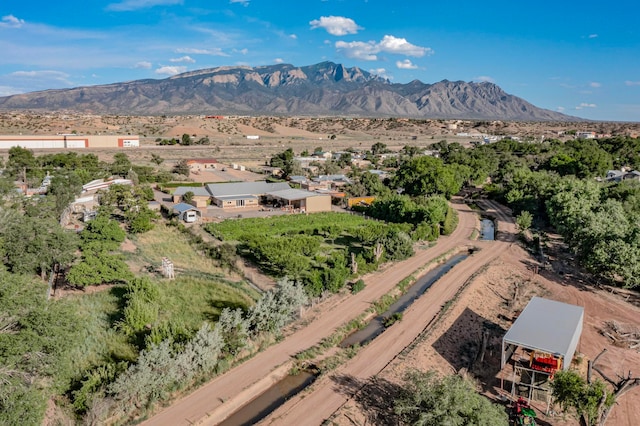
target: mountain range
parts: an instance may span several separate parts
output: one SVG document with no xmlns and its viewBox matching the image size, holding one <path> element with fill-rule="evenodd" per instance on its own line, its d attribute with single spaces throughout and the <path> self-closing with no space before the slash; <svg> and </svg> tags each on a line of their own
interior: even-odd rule
<svg viewBox="0 0 640 426">
<path fill-rule="evenodd" d="M 581 119 L 538 107 L 518 97 L 508 94 L 495 84 L 488 82 L 441 81 L 430 85 L 417 80 L 404 84 L 397 84 L 356 67 L 348 68 L 332 62 L 323 62 L 315 65 L 299 67 L 283 64 L 256 67 L 240 66 L 228 66 L 187 72 L 164 79 L 148 79 L 102 85 L 50 90 L 0 97 L 0 109 L 7 110 L 26 109 L 36 111 L 64 110 L 87 113 L 137 115 L 182 114 L 299 115 L 386 116 L 419 118 L 542 121 L 577 121 Z"/>
</svg>

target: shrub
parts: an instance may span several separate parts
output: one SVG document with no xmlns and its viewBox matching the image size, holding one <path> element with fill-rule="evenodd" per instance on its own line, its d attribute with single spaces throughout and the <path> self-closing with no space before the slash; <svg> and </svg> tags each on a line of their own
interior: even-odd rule
<svg viewBox="0 0 640 426">
<path fill-rule="evenodd" d="M 453 208 L 449 207 L 443 225 L 443 235 L 449 235 L 456 229 L 459 220 L 457 212 Z"/>
<path fill-rule="evenodd" d="M 360 279 L 354 283 L 352 283 L 351 288 L 352 295 L 353 294 L 355 294 L 361 291 L 365 288 L 365 282 L 361 279 Z"/>
</svg>

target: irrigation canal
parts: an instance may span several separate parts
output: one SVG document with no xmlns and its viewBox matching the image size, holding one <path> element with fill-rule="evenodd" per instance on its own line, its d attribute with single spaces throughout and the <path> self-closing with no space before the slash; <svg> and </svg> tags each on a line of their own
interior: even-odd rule
<svg viewBox="0 0 640 426">
<path fill-rule="evenodd" d="M 318 374 L 316 371 L 304 370 L 295 375 L 288 375 L 223 421 L 218 426 L 231 426 L 252 425 L 267 417 L 270 413 L 286 402 L 290 398 L 314 382 Z M 385 322 L 392 316 L 403 312 L 418 298 L 424 294 L 431 286 L 455 266 L 471 254 L 456 254 L 445 262 L 418 279 L 404 294 L 383 313 L 372 319 L 366 327 L 349 335 L 339 345 L 344 348 L 358 344 L 363 345 L 373 340 L 385 330 Z M 493 232 L 486 232 L 483 225 L 482 239 L 494 239 L 484 237 L 489 235 L 493 238 Z M 491 231 L 493 230 L 493 222 L 485 218 L 491 225 Z"/>
</svg>

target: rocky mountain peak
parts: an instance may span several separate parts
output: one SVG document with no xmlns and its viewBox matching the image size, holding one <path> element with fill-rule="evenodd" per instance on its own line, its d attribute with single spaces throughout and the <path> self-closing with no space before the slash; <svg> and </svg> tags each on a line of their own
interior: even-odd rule
<svg viewBox="0 0 640 426">
<path fill-rule="evenodd" d="M 150 79 L 121 83 L 28 93 L 0 98 L 0 109 L 9 110 L 25 109 L 34 110 L 62 109 L 80 112 L 142 115 L 159 114 L 210 114 L 212 110 L 219 114 L 257 114 L 384 116 L 398 116 L 420 118 L 443 118 L 538 121 L 548 120 L 559 121 L 580 120 L 552 111 L 538 108 L 522 99 L 506 93 L 497 85 L 487 82 L 480 83 L 444 80 L 430 85 L 417 80 L 404 84 L 393 84 L 388 80 L 358 68 L 326 61 L 317 64 L 299 67 L 288 64 L 279 64 L 255 67 L 241 66 L 227 66 L 191 71 L 160 80 Z"/>
</svg>

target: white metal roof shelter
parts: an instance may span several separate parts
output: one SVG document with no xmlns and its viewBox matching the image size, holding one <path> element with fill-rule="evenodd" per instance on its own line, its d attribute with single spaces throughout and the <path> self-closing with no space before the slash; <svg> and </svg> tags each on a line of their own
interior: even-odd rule
<svg viewBox="0 0 640 426">
<path fill-rule="evenodd" d="M 503 338 L 502 349 L 501 367 L 503 368 L 517 347 L 521 347 L 532 350 L 542 351 L 562 357 L 562 370 L 567 370 L 571 363 L 579 341 L 583 326 L 584 308 L 579 306 L 564 303 L 538 297 L 533 297 Z"/>
</svg>

